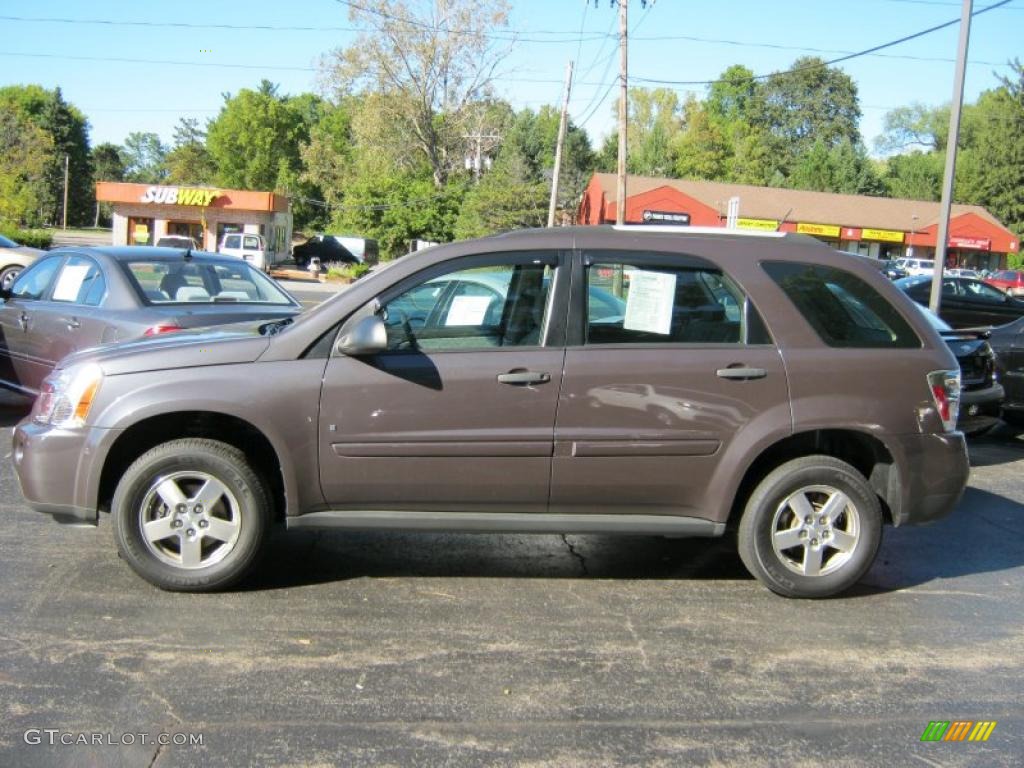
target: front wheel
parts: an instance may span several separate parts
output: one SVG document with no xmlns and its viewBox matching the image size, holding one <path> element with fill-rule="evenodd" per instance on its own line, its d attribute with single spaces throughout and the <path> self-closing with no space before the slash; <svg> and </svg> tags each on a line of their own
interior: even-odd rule
<svg viewBox="0 0 1024 768">
<path fill-rule="evenodd" d="M 882 515 L 880 502 L 864 476 L 849 464 L 828 456 L 808 456 L 789 461 L 771 472 L 755 489 L 748 501 L 738 529 L 738 547 L 740 556 L 748 570 L 771 590 L 786 597 L 815 598 L 831 596 L 847 589 L 859 580 L 873 563 L 881 541 Z"/>
<path fill-rule="evenodd" d="M 254 566 L 264 546 L 271 519 L 271 501 L 265 486 L 240 450 L 224 443 L 206 439 L 180 439 L 161 444 L 142 455 L 126 471 L 116 489 L 111 508 L 115 537 L 120 554 L 141 577 L 163 589 L 195 592 L 222 589 L 243 578 Z"/>
<path fill-rule="evenodd" d="M 6 290 L 9 290 L 18 276 L 21 272 L 23 268 L 20 266 L 11 266 L 0 271 L 0 287 Z"/>
</svg>

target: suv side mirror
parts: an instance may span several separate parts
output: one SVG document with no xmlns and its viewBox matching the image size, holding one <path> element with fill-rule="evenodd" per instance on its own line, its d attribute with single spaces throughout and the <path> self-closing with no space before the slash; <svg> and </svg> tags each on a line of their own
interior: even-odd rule
<svg viewBox="0 0 1024 768">
<path fill-rule="evenodd" d="M 344 326 L 335 345 L 336 353 L 354 357 L 371 355 L 386 351 L 388 344 L 387 331 L 383 321 L 378 315 L 374 314 L 359 319 Z"/>
</svg>

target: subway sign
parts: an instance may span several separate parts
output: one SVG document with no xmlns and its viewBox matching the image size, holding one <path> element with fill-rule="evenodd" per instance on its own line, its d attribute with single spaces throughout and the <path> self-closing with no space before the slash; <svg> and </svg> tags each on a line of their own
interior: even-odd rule
<svg viewBox="0 0 1024 768">
<path fill-rule="evenodd" d="M 207 206 L 223 193 L 219 190 L 206 188 L 183 188 L 168 186 L 149 186 L 139 201 L 148 204 L 153 203 L 171 205 L 200 206 Z"/>
</svg>

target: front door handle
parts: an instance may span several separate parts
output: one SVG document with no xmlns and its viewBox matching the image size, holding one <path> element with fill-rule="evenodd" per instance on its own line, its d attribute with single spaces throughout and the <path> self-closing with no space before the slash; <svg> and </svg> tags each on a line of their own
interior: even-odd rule
<svg viewBox="0 0 1024 768">
<path fill-rule="evenodd" d="M 507 373 L 497 375 L 497 381 L 501 383 L 515 385 L 526 385 L 550 382 L 550 374 L 545 372 L 536 372 L 524 370 L 514 370 Z"/>
<path fill-rule="evenodd" d="M 741 367 L 729 367 L 716 370 L 716 375 L 721 378 L 728 379 L 756 379 L 766 377 L 767 372 L 764 368 Z"/>
<path fill-rule="evenodd" d="M 81 324 L 79 320 L 74 317 L 69 318 L 65 318 L 65 322 L 68 330 L 74 330 L 80 328 Z"/>
<path fill-rule="evenodd" d="M 19 324 L 23 331 L 27 331 L 30 319 L 28 315 L 23 311 L 19 318 Z"/>
</svg>

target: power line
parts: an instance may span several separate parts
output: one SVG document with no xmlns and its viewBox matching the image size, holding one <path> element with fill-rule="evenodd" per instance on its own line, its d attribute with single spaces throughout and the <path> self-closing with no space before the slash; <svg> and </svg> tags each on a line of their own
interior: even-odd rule
<svg viewBox="0 0 1024 768">
<path fill-rule="evenodd" d="M 783 75 L 789 75 L 804 71 L 823 68 L 864 56 L 920 38 L 945 28 L 960 24 L 960 18 L 952 20 L 900 38 L 879 45 L 822 62 L 784 71 L 780 71 L 752 76 L 749 80 L 763 80 Z M 708 86 L 725 81 L 720 79 L 691 81 L 680 81 L 635 77 L 634 80 L 641 82 L 672 85 L 701 85 Z M 1009 4 L 1010 0 L 1000 0 L 1002 1 L 973 12 L 972 16 L 977 16 Z"/>
</svg>

